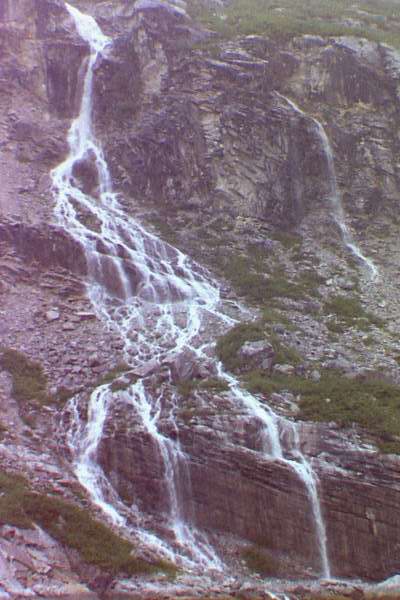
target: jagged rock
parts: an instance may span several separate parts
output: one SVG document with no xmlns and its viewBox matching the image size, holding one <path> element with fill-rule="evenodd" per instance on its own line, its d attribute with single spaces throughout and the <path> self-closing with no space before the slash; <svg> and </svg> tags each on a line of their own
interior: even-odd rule
<svg viewBox="0 0 400 600">
<path fill-rule="evenodd" d="M 201 371 L 199 363 L 199 359 L 195 352 L 189 350 L 185 350 L 175 357 L 165 363 L 169 365 L 171 373 L 172 382 L 176 384 L 182 381 L 186 381 L 200 377 L 201 377 Z"/>
</svg>

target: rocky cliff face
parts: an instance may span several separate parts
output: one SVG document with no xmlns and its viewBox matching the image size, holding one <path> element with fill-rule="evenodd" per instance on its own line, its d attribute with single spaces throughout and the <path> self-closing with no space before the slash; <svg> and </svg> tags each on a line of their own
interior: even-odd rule
<svg viewBox="0 0 400 600">
<path fill-rule="evenodd" d="M 283 384 L 277 393 L 260 392 L 261 403 L 269 403 L 284 419 L 279 426 L 283 457 L 272 457 L 262 421 L 239 403 L 231 389 L 218 389 L 215 349 L 196 365 L 192 355 L 160 364 L 151 360 L 127 375 L 123 340 L 96 313 L 87 296 L 88 264 L 84 248 L 56 223 L 50 172 L 68 154 L 67 131 L 78 112 L 89 51 L 61 0 L 7 1 L 1 5 L 0 120 L 2 151 L 0 162 L 0 293 L 2 297 L 1 351 L 12 349 L 39 362 L 47 382 L 46 398 L 21 397 L 12 369 L 1 362 L 0 464 L 4 470 L 26 474 L 36 492 L 59 495 L 107 520 L 75 480 L 69 432 L 77 415 L 65 399 L 79 393 L 81 423 L 86 424 L 90 392 L 102 382 L 115 380 L 97 459 L 110 484 L 108 492 L 131 527 L 139 525 L 170 543 L 179 555 L 181 541 L 171 533 L 171 515 L 179 503 L 179 517 L 207 540 L 239 579 L 232 584 L 223 573 L 211 593 L 270 598 L 261 581 L 242 586 L 254 567 L 264 577 L 313 579 L 321 574 L 321 541 L 308 488 L 287 461 L 300 449 L 316 473 L 331 572 L 334 577 L 377 581 L 399 573 L 400 480 L 398 455 L 379 452 L 374 434 L 347 424 L 302 422 L 295 444 L 291 422 L 297 417 L 302 398 Z M 135 216 L 199 260 L 208 263 L 223 280 L 222 293 L 230 314 L 240 319 L 244 313 L 233 306 L 238 294 L 257 305 L 247 312 L 251 318 L 272 307 L 281 313 L 266 331 L 275 345 L 264 372 L 319 378 L 329 367 L 342 372 L 350 380 L 379 370 L 398 385 L 399 334 L 396 279 L 399 248 L 397 239 L 399 54 L 386 45 L 350 37 L 297 36 L 286 42 L 256 35 L 221 41 L 172 2 L 81 1 L 72 3 L 93 16 L 114 42 L 94 66 L 93 128 L 102 145 L 116 191 L 127 216 Z M 129 594 L 176 594 L 176 588 L 160 579 L 126 581 L 104 569 L 88 568 L 65 541 L 54 541 L 43 528 L 32 530 L 7 521 L 0 501 L 0 576 L 0 592 L 5 598 L 32 595 L 48 597 L 62 589 L 64 597 L 123 597 Z M 364 267 L 344 246 L 332 195 L 332 168 L 320 127 L 332 146 L 338 192 L 352 237 L 379 268 L 379 279 L 372 284 Z M 327 308 L 330 299 L 358 294 L 363 312 L 374 310 L 386 324 L 367 323 L 367 333 L 354 318 L 344 329 Z M 150 436 L 139 410 L 125 389 L 138 378 L 156 401 L 160 438 Z M 74 164 L 73 177 L 80 191 L 100 200 L 99 174 L 93 154 Z M 183 579 L 180 593 L 203 595 L 211 589 L 207 578 Z M 210 319 L 198 335 L 203 344 L 227 329 Z M 180 447 L 172 474 L 167 470 L 168 439 Z M 79 206 L 75 207 L 81 223 L 96 233 L 100 226 Z M 135 537 L 137 554 L 147 560 L 155 549 Z M 292 584 L 286 597 L 301 598 L 310 592 Z M 249 279 L 239 281 L 240 268 L 257 276 L 254 294 Z M 277 344 L 296 348 L 299 354 L 278 357 Z M 398 404 L 389 438 L 390 444 L 397 445 Z M 141 337 L 130 328 L 129 335 L 139 343 Z M 362 598 L 365 591 L 343 590 Z"/>
</svg>

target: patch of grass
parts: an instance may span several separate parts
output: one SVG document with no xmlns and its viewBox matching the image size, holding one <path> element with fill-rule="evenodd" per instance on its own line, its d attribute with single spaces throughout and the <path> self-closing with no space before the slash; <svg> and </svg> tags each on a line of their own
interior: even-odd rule
<svg viewBox="0 0 400 600">
<path fill-rule="evenodd" d="M 0 523 L 9 524 L 27 528 L 37 524 L 60 543 L 78 551 L 84 561 L 113 573 L 123 573 L 129 575 L 140 573 L 150 573 L 161 570 L 171 573 L 176 571 L 172 564 L 161 561 L 150 564 L 134 556 L 134 547 L 130 542 L 118 536 L 106 526 L 93 518 L 87 511 L 57 497 L 33 492 L 24 478 L 6 473 L 0 471 Z"/>
<path fill-rule="evenodd" d="M 77 392 L 70 389 L 64 386 L 61 386 L 57 391 L 55 398 L 58 404 L 64 404 L 77 393 Z"/>
<path fill-rule="evenodd" d="M 263 322 L 245 322 L 237 325 L 230 330 L 218 339 L 216 349 L 218 356 L 228 370 L 233 371 L 245 371 L 252 367 L 246 363 L 245 359 L 239 355 L 239 351 L 245 342 L 259 341 L 262 340 L 272 345 L 275 353 L 274 362 L 283 364 L 288 363 L 293 365 L 300 364 L 304 358 L 301 355 L 296 349 L 281 342 L 278 336 L 273 333 L 266 333 Z"/>
<path fill-rule="evenodd" d="M 249 570 L 257 573 L 263 577 L 273 576 L 278 574 L 279 570 L 279 562 L 274 556 L 258 546 L 248 547 L 243 553 L 242 556 Z"/>
<path fill-rule="evenodd" d="M 109 383 L 113 382 L 117 378 L 124 373 L 130 370 L 131 368 L 127 363 L 123 362 L 118 364 L 105 374 L 99 378 L 95 385 L 95 387 Z"/>
<path fill-rule="evenodd" d="M 282 230 L 275 230 L 271 237 L 281 243 L 285 249 L 290 250 L 294 250 L 299 251 L 302 243 L 302 239 L 300 235 L 290 232 Z"/>
<path fill-rule="evenodd" d="M 333 313 L 339 321 L 338 326 L 330 320 L 327 325 L 330 331 L 339 332 L 343 332 L 345 327 L 356 327 L 362 330 L 368 330 L 373 325 L 380 328 L 384 326 L 385 321 L 373 313 L 365 310 L 361 304 L 360 300 L 355 296 L 344 296 L 338 295 L 325 302 L 324 309 L 326 313 Z"/>
<path fill-rule="evenodd" d="M 39 363 L 28 359 L 24 354 L 12 349 L 2 349 L 0 356 L 0 367 L 8 372 L 12 378 L 12 396 L 19 402 L 36 402 L 40 404 L 45 404 L 52 400 L 47 392 L 47 379 L 42 367 Z"/>
<path fill-rule="evenodd" d="M 343 324 L 338 322 L 334 319 L 329 319 L 325 324 L 327 328 L 331 333 L 336 334 L 341 334 L 345 332 L 347 328 Z"/>
<path fill-rule="evenodd" d="M 227 382 L 220 378 L 210 378 L 202 380 L 191 380 L 179 382 L 177 386 L 178 391 L 181 396 L 185 399 L 189 398 L 195 390 L 203 391 L 207 391 L 217 393 L 221 393 L 229 389 Z"/>
<path fill-rule="evenodd" d="M 352 379 L 347 378 L 334 371 L 324 371 L 319 382 L 295 376 L 275 375 L 268 377 L 262 371 L 254 371 L 246 375 L 246 386 L 251 392 L 268 395 L 272 393 L 287 390 L 296 395 L 300 395 L 300 417 L 307 420 L 322 421 L 328 422 L 333 421 L 343 426 L 351 426 L 354 422 L 375 435 L 377 444 L 382 451 L 400 453 L 400 386 L 384 380 L 373 374 Z"/>
<path fill-rule="evenodd" d="M 273 347 L 275 352 L 274 362 L 280 364 L 287 364 L 296 365 L 300 364 L 303 360 L 302 356 L 296 349 L 281 342 L 277 335 L 271 334 L 269 337 L 269 341 Z"/>
<path fill-rule="evenodd" d="M 202 380 L 199 384 L 199 389 L 218 393 L 221 393 L 229 390 L 229 387 L 226 381 L 220 378 L 207 378 L 209 379 Z"/>
<path fill-rule="evenodd" d="M 335 592 L 329 593 L 331 592 L 324 593 L 320 593 L 316 592 L 311 595 L 309 595 L 305 596 L 304 600 L 349 600 L 349 596 L 344 596 Z"/>
<path fill-rule="evenodd" d="M 177 245 L 177 235 L 176 231 L 173 226 L 170 225 L 166 216 L 162 219 L 160 216 L 151 214 L 148 218 L 149 221 L 155 228 L 164 240 L 173 245 Z"/>
<path fill-rule="evenodd" d="M 186 399 L 189 398 L 197 386 L 197 381 L 195 380 L 188 380 L 186 381 L 181 381 L 177 384 L 177 388 L 178 392 L 182 398 Z"/>
<path fill-rule="evenodd" d="M 273 308 L 263 308 L 262 315 L 262 322 L 267 326 L 271 325 L 271 326 L 279 324 L 285 326 L 285 328 L 290 330 L 295 328 L 286 315 L 283 314 L 279 311 Z"/>
<path fill-rule="evenodd" d="M 24 498 L 28 491 L 28 482 L 22 477 L 17 475 L 13 475 L 0 471 L 0 524 L 8 524 L 23 528 L 27 528 L 31 526 L 32 522 L 30 518 L 26 515 L 24 508 Z"/>
<path fill-rule="evenodd" d="M 0 421 L 0 440 L 2 440 L 3 439 L 5 435 L 8 431 L 7 427 L 2 423 Z"/>
<path fill-rule="evenodd" d="M 364 346 L 368 347 L 372 347 L 376 343 L 376 339 L 372 336 L 367 336 L 363 341 Z"/>
<path fill-rule="evenodd" d="M 228 6 L 210 7 L 206 4 L 195 0 L 191 0 L 189 4 L 192 15 L 217 33 L 221 39 L 231 39 L 241 35 L 255 34 L 268 36 L 284 41 L 303 34 L 311 34 L 326 37 L 346 35 L 352 35 L 396 46 L 400 46 L 400 36 L 398 30 L 400 18 L 399 7 L 389 0 L 361 0 L 352 4 L 345 0 L 310 0 L 303 2 L 296 0 L 281 0 L 278 5 L 274 0 L 233 0 Z M 357 13 L 358 9 L 364 10 L 366 14 Z M 350 24 L 349 18 L 354 20 L 355 24 Z"/>
</svg>

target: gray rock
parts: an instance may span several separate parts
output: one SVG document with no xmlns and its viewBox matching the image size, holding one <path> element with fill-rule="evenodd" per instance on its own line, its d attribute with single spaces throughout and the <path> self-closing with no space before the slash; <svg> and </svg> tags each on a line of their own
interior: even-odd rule
<svg viewBox="0 0 400 600">
<path fill-rule="evenodd" d="M 252 342 L 245 342 L 239 351 L 239 355 L 245 358 L 252 358 L 261 354 L 267 357 L 274 355 L 274 350 L 272 346 L 268 343 L 263 340 Z"/>
<path fill-rule="evenodd" d="M 320 381 L 321 377 L 321 373 L 318 370 L 314 369 L 310 374 L 310 379 L 315 382 L 316 382 Z"/>
<path fill-rule="evenodd" d="M 279 374 L 286 375 L 290 376 L 295 374 L 295 368 L 293 365 L 287 364 L 275 364 L 273 368 L 273 372 Z"/>
<path fill-rule="evenodd" d="M 155 359 L 153 359 L 143 364 L 139 367 L 134 368 L 132 371 L 133 375 L 141 378 L 146 377 L 156 372 L 160 367 L 160 363 Z"/>
<path fill-rule="evenodd" d="M 46 319 L 48 322 L 52 322 L 58 320 L 60 317 L 60 313 L 58 309 L 54 308 L 47 311 L 45 317 L 46 315 Z"/>
<path fill-rule="evenodd" d="M 351 291 L 349 290 L 353 290 L 356 286 L 356 284 L 352 281 L 348 279 L 343 278 L 339 278 L 337 281 L 337 283 L 341 289 Z"/>
<path fill-rule="evenodd" d="M 275 356 L 270 356 L 272 357 L 265 358 L 261 363 L 261 368 L 266 371 L 271 371 L 273 365 L 274 357 Z"/>
<path fill-rule="evenodd" d="M 181 381 L 187 381 L 194 378 L 201 377 L 202 375 L 199 363 L 198 365 L 199 360 L 197 356 L 193 351 L 187 349 L 170 360 L 163 363 L 168 364 L 170 368 L 171 376 L 173 383 L 175 384 Z"/>
</svg>

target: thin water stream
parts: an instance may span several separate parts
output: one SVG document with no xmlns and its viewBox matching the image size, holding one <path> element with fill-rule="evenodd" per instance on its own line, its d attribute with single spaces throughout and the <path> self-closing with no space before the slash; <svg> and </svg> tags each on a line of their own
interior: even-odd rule
<svg viewBox="0 0 400 600">
<path fill-rule="evenodd" d="M 68 138 L 70 151 L 67 159 L 52 172 L 56 200 L 55 214 L 59 222 L 84 247 L 89 268 L 88 293 L 98 314 L 124 340 L 126 360 L 133 366 L 142 367 L 150 361 L 162 361 L 187 349 L 195 353 L 199 361 L 205 360 L 207 345 L 200 334 L 209 320 L 225 324 L 234 323 L 221 309 L 218 286 L 200 266 L 192 262 L 181 252 L 149 233 L 138 223 L 124 213 L 112 188 L 111 179 L 102 150 L 95 138 L 92 127 L 92 88 L 94 67 L 100 54 L 106 52 L 111 41 L 104 35 L 92 17 L 67 4 L 67 8 L 75 22 L 80 35 L 91 46 L 84 85 L 80 113 L 71 126 Z M 159 429 L 160 407 L 159 399 L 148 392 L 140 378 L 128 391 L 132 408 L 140 417 L 143 427 L 156 443 L 163 463 L 170 508 L 169 525 L 179 546 L 179 551 L 166 548 L 166 552 L 182 559 L 187 564 L 197 564 L 203 568 L 223 570 L 223 564 L 203 533 L 198 531 L 184 519 L 179 488 L 183 480 L 190 486 L 186 457 L 177 441 L 167 438 Z M 326 532 L 318 492 L 318 480 L 309 462 L 301 451 L 296 424 L 280 417 L 249 393 L 241 389 L 237 380 L 219 365 L 219 375 L 229 384 L 231 401 L 241 407 L 263 424 L 265 431 L 265 457 L 284 463 L 297 475 L 299 482 L 307 491 L 314 519 L 316 544 L 319 550 L 322 577 L 330 577 Z M 97 453 L 108 411 L 114 398 L 109 385 L 103 385 L 93 392 L 89 403 L 87 422 L 82 422 L 77 397 L 71 401 L 70 410 L 74 417 L 68 440 L 72 451 L 76 476 L 89 492 L 92 499 L 116 525 L 126 526 L 124 509 L 97 461 Z M 94 159 L 99 181 L 99 189 L 96 197 L 83 193 L 74 174 L 74 166 L 78 161 Z M 80 207 L 94 216 L 99 224 L 95 232 L 84 225 L 78 216 Z M 150 533 L 142 530 L 143 539 L 166 547 Z M 287 440 L 282 449 L 281 435 Z"/>
<path fill-rule="evenodd" d="M 277 92 L 274 93 L 282 99 L 297 113 L 309 119 L 314 123 L 317 134 L 320 140 L 323 151 L 327 164 L 327 170 L 330 193 L 329 195 L 332 206 L 334 219 L 340 231 L 344 244 L 357 259 L 360 263 L 364 265 L 371 280 L 375 280 L 378 276 L 379 272 L 376 266 L 371 259 L 364 255 L 351 233 L 347 224 L 344 211 L 340 192 L 338 186 L 333 154 L 332 147 L 326 132 L 321 123 L 316 119 L 307 115 L 290 99 Z"/>
</svg>

